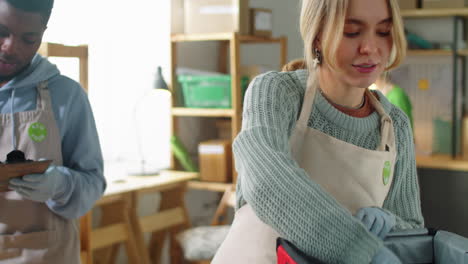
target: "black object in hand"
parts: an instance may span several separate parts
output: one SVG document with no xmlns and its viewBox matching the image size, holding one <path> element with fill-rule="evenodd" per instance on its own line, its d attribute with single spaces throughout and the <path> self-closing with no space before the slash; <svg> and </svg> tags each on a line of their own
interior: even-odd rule
<svg viewBox="0 0 468 264">
<path fill-rule="evenodd" d="M 24 152 L 23 152 L 19 150 L 14 150 L 7 154 L 7 158 L 5 163 L 8 164 L 14 163 L 29 162 L 33 160 L 26 160 Z"/>
</svg>

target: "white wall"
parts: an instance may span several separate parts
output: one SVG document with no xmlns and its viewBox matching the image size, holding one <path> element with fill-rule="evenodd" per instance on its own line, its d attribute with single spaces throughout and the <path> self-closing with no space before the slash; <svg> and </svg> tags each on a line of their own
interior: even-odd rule
<svg viewBox="0 0 468 264">
<path fill-rule="evenodd" d="M 157 66 L 162 66 L 167 81 L 169 71 L 170 1 L 156 1 L 138 0 L 130 2 L 123 0 L 103 0 L 99 1 L 83 0 L 56 1 L 56 2 L 44 41 L 55 42 L 70 45 L 89 44 L 89 96 L 95 116 L 104 157 L 107 165 L 117 162 L 131 165 L 139 162 L 141 154 L 137 147 L 137 139 L 155 147 L 144 149 L 146 158 L 157 167 L 169 167 L 169 98 L 162 96 L 155 96 L 153 106 L 147 104 L 148 110 L 140 113 L 139 120 L 144 120 L 140 130 L 153 131 L 153 136 L 138 135 L 135 126 L 135 107 L 142 97 L 151 90 Z M 69 75 L 75 75 L 64 65 L 60 63 L 59 68 Z"/>
</svg>

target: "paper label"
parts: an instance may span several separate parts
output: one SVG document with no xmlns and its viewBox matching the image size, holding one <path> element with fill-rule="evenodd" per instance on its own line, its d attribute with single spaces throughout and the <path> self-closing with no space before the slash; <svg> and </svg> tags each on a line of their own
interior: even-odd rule
<svg viewBox="0 0 468 264">
<path fill-rule="evenodd" d="M 202 154 L 224 154 L 224 149 L 222 146 L 208 145 L 200 145 L 198 148 L 199 153 Z"/>
</svg>

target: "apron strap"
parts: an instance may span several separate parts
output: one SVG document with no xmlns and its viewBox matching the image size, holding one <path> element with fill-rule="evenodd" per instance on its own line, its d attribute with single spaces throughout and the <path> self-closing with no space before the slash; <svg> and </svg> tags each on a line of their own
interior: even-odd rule
<svg viewBox="0 0 468 264">
<path fill-rule="evenodd" d="M 36 100 L 37 110 L 44 110 L 50 105 L 51 101 L 48 90 L 48 83 L 47 81 L 43 81 L 39 83 L 36 88 L 37 90 L 37 95 Z"/>
<path fill-rule="evenodd" d="M 307 125 L 310 118 L 311 112 L 312 114 L 313 103 L 317 89 L 317 86 L 312 86 L 307 85 L 305 93 L 304 98 L 302 105 L 300 114 L 296 126 L 298 128 L 307 128 Z"/>
<path fill-rule="evenodd" d="M 364 92 L 366 92 L 372 104 L 381 117 L 381 122 L 380 120 L 381 128 L 381 140 L 380 144 L 377 149 L 379 151 L 390 151 L 395 147 L 394 138 L 393 126 L 393 122 L 391 118 L 385 111 L 382 106 L 382 105 L 372 92 L 368 89 Z"/>
</svg>

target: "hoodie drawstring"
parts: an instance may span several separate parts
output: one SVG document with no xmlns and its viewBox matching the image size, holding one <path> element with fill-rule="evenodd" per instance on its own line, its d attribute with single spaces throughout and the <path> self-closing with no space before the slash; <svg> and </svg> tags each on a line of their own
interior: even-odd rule
<svg viewBox="0 0 468 264">
<path fill-rule="evenodd" d="M 15 127 L 14 107 L 15 92 L 15 88 L 12 89 L 11 98 L 11 110 L 12 128 L 12 142 L 13 150 L 17 150 L 16 140 Z"/>
</svg>

